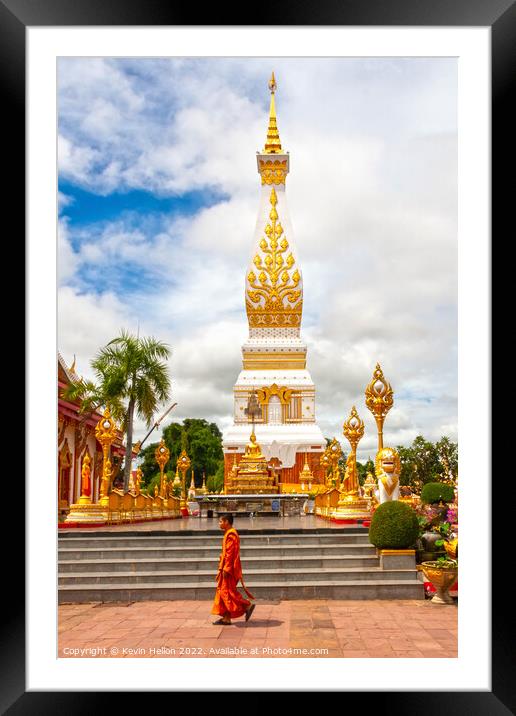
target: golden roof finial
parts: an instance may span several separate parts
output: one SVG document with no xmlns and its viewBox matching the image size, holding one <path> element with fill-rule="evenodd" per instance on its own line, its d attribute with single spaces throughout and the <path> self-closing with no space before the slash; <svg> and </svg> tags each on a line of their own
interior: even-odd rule
<svg viewBox="0 0 516 716">
<path fill-rule="evenodd" d="M 275 101 L 274 97 L 277 86 L 273 71 L 268 85 L 271 93 L 270 112 L 267 136 L 264 149 L 264 153 L 269 154 L 282 152 L 281 144 L 277 127 L 276 116 Z"/>
<path fill-rule="evenodd" d="M 69 372 L 75 373 L 76 365 L 76 356 L 74 353 L 74 359 L 72 364 L 69 369 L 71 371 Z"/>
</svg>

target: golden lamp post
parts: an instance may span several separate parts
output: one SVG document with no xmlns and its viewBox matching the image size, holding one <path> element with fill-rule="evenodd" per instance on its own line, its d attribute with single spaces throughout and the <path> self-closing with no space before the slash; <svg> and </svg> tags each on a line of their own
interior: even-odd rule
<svg viewBox="0 0 516 716">
<path fill-rule="evenodd" d="M 364 434 L 364 423 L 359 417 L 355 406 L 353 406 L 349 418 L 343 424 L 343 433 L 349 442 L 351 447 L 351 459 L 354 463 L 354 468 L 349 471 L 351 478 L 351 483 L 345 485 L 346 492 L 353 495 L 359 495 L 359 487 L 356 466 L 356 456 L 357 446 Z"/>
<path fill-rule="evenodd" d="M 102 417 L 97 424 L 95 430 L 95 435 L 103 449 L 103 470 L 100 489 L 100 498 L 99 503 L 104 507 L 108 507 L 109 503 L 109 495 L 110 479 L 112 474 L 111 463 L 109 459 L 109 452 L 111 444 L 115 441 L 118 431 L 116 425 L 110 415 L 109 406 L 107 406 Z"/>
<path fill-rule="evenodd" d="M 155 451 L 155 458 L 160 468 L 160 497 L 165 498 L 166 496 L 164 473 L 164 468 L 170 457 L 170 453 L 162 438 L 159 445 Z"/>
<path fill-rule="evenodd" d="M 393 392 L 391 386 L 385 379 L 379 363 L 377 363 L 376 368 L 373 374 L 373 378 L 366 388 L 365 393 L 367 407 L 373 415 L 377 424 L 378 434 L 378 451 L 383 449 L 383 424 L 388 411 L 390 410 L 393 404 Z"/>
<path fill-rule="evenodd" d="M 340 490 L 340 473 L 338 465 L 339 460 L 342 456 L 342 450 L 339 442 L 334 437 L 333 439 L 328 447 L 329 451 L 329 458 L 331 462 L 332 468 L 332 477 L 335 483 L 335 487 Z"/>
<path fill-rule="evenodd" d="M 186 483 L 185 478 L 187 470 L 190 469 L 191 461 L 186 452 L 187 451 L 183 449 L 177 460 L 177 468 L 181 471 L 182 475 L 182 484 L 181 501 L 180 505 L 181 509 L 185 508 L 187 507 L 186 492 Z"/>
</svg>

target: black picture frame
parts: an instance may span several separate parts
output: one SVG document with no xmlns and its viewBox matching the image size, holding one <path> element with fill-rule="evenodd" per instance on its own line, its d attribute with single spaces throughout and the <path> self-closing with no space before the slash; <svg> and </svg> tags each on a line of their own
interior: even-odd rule
<svg viewBox="0 0 516 716">
<path fill-rule="evenodd" d="M 502 231 L 513 231 L 509 215 L 514 203 L 514 184 L 506 170 L 514 156 L 514 116 L 509 105 L 514 98 L 511 83 L 516 75 L 516 5 L 514 0 L 492 0 L 481 2 L 469 0 L 322 0 L 315 4 L 287 1 L 270 6 L 261 4 L 255 9 L 262 12 L 259 21 L 256 12 L 250 24 L 229 4 L 202 5 L 203 25 L 269 25 L 428 26 L 490 26 L 492 35 L 492 186 L 493 235 L 502 240 Z M 8 137 L 3 155 L 10 149 L 13 159 L 3 166 L 10 169 L 6 201 L 16 219 L 16 245 L 23 250 L 21 235 L 25 227 L 25 33 L 27 27 L 48 26 L 122 26 L 197 25 L 200 7 L 152 0 L 0 0 L 0 78 L 3 102 L 4 137 Z M 515 702 L 512 632 L 507 628 L 513 608 L 509 602 L 509 566 L 503 533 L 509 520 L 509 511 L 502 516 L 493 514 L 492 524 L 496 524 L 496 532 L 492 534 L 492 692 L 437 691 L 419 692 L 367 692 L 367 698 L 356 692 L 346 692 L 346 706 L 362 703 L 368 710 L 385 709 L 385 697 L 401 714 L 479 714 L 493 716 L 515 712 Z M 113 708 L 120 707 L 120 693 L 26 691 L 25 681 L 24 537 L 19 522 L 16 527 L 16 549 L 4 549 L 4 588 L 10 601 L 2 623 L 0 708 L 2 713 L 17 714 L 61 713 L 88 714 Z M 131 693 L 132 705 L 148 704 L 148 695 Z M 510 277 L 498 265 L 500 282 Z M 223 707 L 223 701 L 215 699 L 211 708 Z M 497 507 L 493 490 L 493 510 Z"/>
</svg>

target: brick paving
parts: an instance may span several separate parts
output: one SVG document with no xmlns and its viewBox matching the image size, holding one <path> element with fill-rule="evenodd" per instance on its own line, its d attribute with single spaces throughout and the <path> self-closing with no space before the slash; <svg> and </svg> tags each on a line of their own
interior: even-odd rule
<svg viewBox="0 0 516 716">
<path fill-rule="evenodd" d="M 229 658 L 312 658 L 316 657 L 381 658 L 457 658 L 457 604 L 437 605 L 429 601 L 401 600 L 359 600 L 258 601 L 252 617 L 247 624 L 243 618 L 234 621 L 231 626 L 218 626 L 211 624 L 217 617 L 210 614 L 212 601 L 153 601 L 126 603 L 108 603 L 66 604 L 58 606 L 58 656 L 65 658 Z"/>
</svg>

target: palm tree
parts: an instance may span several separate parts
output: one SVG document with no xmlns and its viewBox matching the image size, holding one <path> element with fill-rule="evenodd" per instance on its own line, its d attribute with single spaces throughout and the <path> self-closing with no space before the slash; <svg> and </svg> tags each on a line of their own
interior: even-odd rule
<svg viewBox="0 0 516 716">
<path fill-rule="evenodd" d="M 97 384 L 83 381 L 70 385 L 66 392 L 66 398 L 81 398 L 81 412 L 94 410 L 101 405 L 109 405 L 113 417 L 122 423 L 122 429 L 127 434 L 124 474 L 124 492 L 128 492 L 132 459 L 133 422 L 135 413 L 149 425 L 160 403 L 168 400 L 170 391 L 170 379 L 165 361 L 170 355 L 170 350 L 167 345 L 152 338 L 138 338 L 122 330 L 120 336 L 112 340 L 102 349 L 91 363 L 97 379 Z"/>
</svg>

